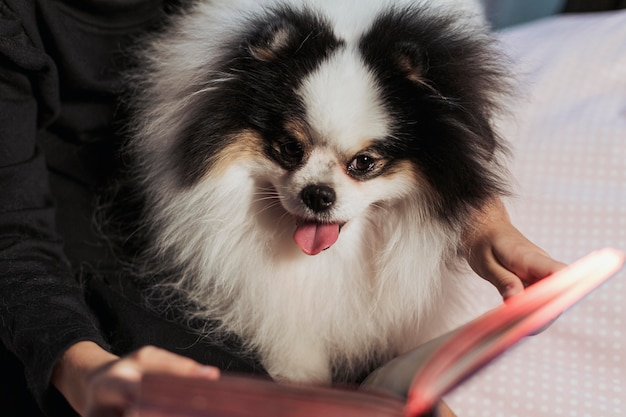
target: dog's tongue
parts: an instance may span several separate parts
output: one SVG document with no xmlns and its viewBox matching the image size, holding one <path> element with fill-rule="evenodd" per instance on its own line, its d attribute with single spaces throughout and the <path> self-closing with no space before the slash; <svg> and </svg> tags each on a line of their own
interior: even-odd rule
<svg viewBox="0 0 626 417">
<path fill-rule="evenodd" d="M 296 244 L 308 255 L 316 255 L 333 245 L 337 241 L 339 234 L 339 224 L 323 224 L 315 222 L 306 221 L 298 225 L 293 237 Z"/>
</svg>

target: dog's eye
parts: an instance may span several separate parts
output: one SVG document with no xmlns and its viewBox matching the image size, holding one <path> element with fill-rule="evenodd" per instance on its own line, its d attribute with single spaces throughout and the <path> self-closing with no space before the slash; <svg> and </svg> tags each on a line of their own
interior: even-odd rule
<svg viewBox="0 0 626 417">
<path fill-rule="evenodd" d="M 300 163 L 304 155 L 304 151 L 302 145 L 298 142 L 294 140 L 289 140 L 280 144 L 279 148 L 281 156 L 284 161 L 289 164 L 296 164 Z"/>
<path fill-rule="evenodd" d="M 348 166 L 348 170 L 352 173 L 357 175 L 361 175 L 366 173 L 373 169 L 376 163 L 376 159 L 368 155 L 358 155 L 352 160 Z"/>
</svg>

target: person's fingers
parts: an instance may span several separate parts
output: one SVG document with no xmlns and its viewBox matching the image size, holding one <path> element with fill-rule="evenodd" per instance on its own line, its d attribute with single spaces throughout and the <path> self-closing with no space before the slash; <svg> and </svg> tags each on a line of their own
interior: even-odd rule
<svg viewBox="0 0 626 417">
<path fill-rule="evenodd" d="M 90 387 L 86 413 L 86 417 L 118 417 L 123 415 L 125 410 L 128 408 L 137 395 L 142 372 L 140 367 L 132 360 L 125 359 L 121 359 L 107 366 L 103 369 L 96 372 L 91 378 L 89 383 Z"/>
<path fill-rule="evenodd" d="M 439 403 L 436 409 L 436 413 L 435 416 L 438 417 L 456 417 L 456 414 L 449 408 L 445 402 L 439 402 Z"/>
<path fill-rule="evenodd" d="M 143 372 L 158 372 L 169 373 L 181 376 L 190 376 L 205 377 L 211 379 L 217 379 L 220 373 L 218 368 L 203 365 L 189 358 L 181 356 L 165 350 L 151 346 L 145 346 L 132 354 L 127 358 L 135 361 L 141 368 Z"/>
<path fill-rule="evenodd" d="M 529 242 L 525 244 L 511 245 L 509 247 L 517 249 L 506 252 L 500 251 L 494 255 L 498 263 L 511 272 L 519 277 L 523 282 L 526 287 L 562 269 L 565 265 L 553 259 L 546 253 Z"/>
<path fill-rule="evenodd" d="M 527 255 L 526 266 L 525 271 L 520 273 L 524 278 L 526 284 L 529 285 L 542 279 L 552 274 L 565 267 L 567 265 L 554 260 L 544 253 L 540 252 L 534 252 Z"/>
<path fill-rule="evenodd" d="M 493 284 L 505 300 L 524 291 L 525 286 L 517 275 L 500 266 L 500 265 L 496 263 L 491 268 L 489 272 L 484 275 L 486 275 L 486 279 Z"/>
<path fill-rule="evenodd" d="M 86 417 L 121 417 L 137 397 L 142 376 L 148 372 L 166 373 L 180 376 L 199 377 L 211 379 L 219 378 L 220 373 L 218 368 L 202 365 L 193 360 L 156 347 L 146 346 L 128 355 L 101 368 L 92 375 L 89 382 L 90 388 Z"/>
<path fill-rule="evenodd" d="M 508 298 L 523 291 L 524 285 L 518 276 L 504 267 L 494 253 L 489 248 L 485 248 L 482 252 L 474 252 L 468 257 L 468 261 L 471 267 L 484 279 L 491 283 L 498 291 L 504 299 Z"/>
</svg>

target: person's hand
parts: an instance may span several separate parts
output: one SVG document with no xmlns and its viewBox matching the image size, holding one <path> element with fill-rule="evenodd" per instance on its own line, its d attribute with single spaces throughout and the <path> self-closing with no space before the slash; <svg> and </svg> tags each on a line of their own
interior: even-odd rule
<svg viewBox="0 0 626 417">
<path fill-rule="evenodd" d="M 449 408 L 445 402 L 439 402 L 436 412 L 435 417 L 456 417 L 456 414 Z"/>
<path fill-rule="evenodd" d="M 142 375 L 147 372 L 162 372 L 180 376 L 204 377 L 210 379 L 218 379 L 221 372 L 216 368 L 202 365 L 190 359 L 155 347 L 147 346 L 121 358 L 109 353 L 93 342 L 79 342 L 68 349 L 55 368 L 52 382 L 78 413 L 85 417 L 121 417 L 137 396 Z"/>
<path fill-rule="evenodd" d="M 485 207 L 484 211 L 477 215 L 475 221 L 470 230 L 465 231 L 463 242 L 464 255 L 473 270 L 496 287 L 504 299 L 508 298 L 523 291 L 525 287 L 563 268 L 564 264 L 553 259 L 544 251 L 525 237 L 522 233 L 511 224 L 508 214 L 502 202 L 498 199 Z"/>
</svg>

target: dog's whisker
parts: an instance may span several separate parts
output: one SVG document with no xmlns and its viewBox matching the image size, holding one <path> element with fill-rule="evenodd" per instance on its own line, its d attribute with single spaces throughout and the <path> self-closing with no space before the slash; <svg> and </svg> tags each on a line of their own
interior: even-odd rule
<svg viewBox="0 0 626 417">
<path fill-rule="evenodd" d="M 275 202 L 275 201 L 278 202 L 279 200 L 280 199 L 276 196 L 266 196 L 264 197 L 259 197 L 252 200 L 255 203 L 268 201 Z"/>
</svg>

